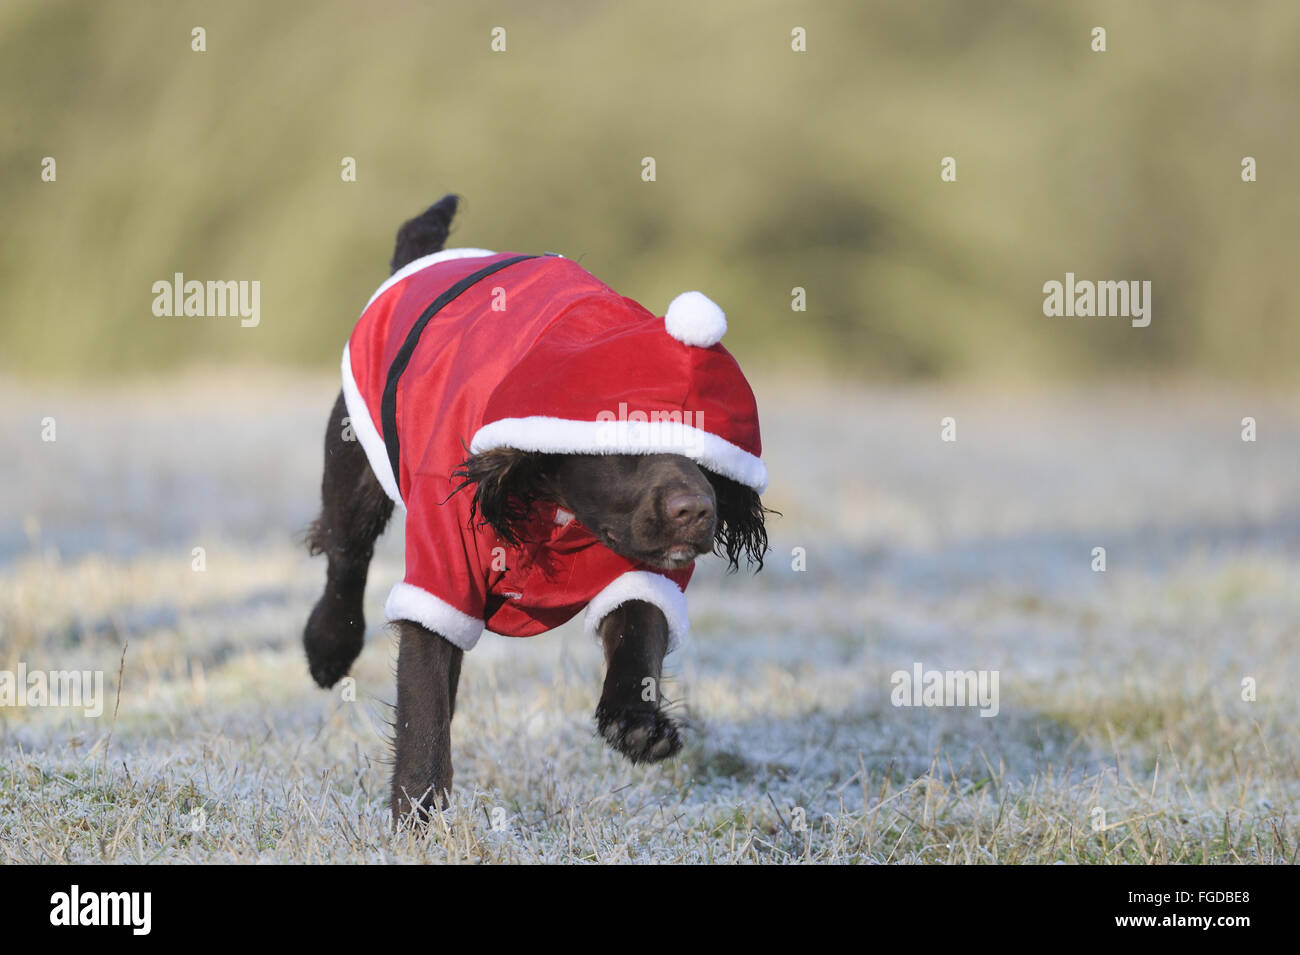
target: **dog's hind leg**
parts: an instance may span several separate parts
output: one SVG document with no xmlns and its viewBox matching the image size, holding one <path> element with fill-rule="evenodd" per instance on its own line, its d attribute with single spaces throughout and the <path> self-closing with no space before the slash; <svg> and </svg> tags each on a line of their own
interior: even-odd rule
<svg viewBox="0 0 1300 955">
<path fill-rule="evenodd" d="M 322 484 L 322 511 L 310 530 L 307 541 L 311 554 L 324 553 L 328 559 L 327 579 L 324 592 L 311 613 L 304 632 L 303 640 L 311 674 L 320 687 L 330 687 L 345 675 L 362 648 L 364 637 L 363 597 L 374 544 L 386 526 L 394 506 L 374 476 L 364 451 L 346 422 L 347 410 L 341 392 L 332 411 L 325 438 L 325 460 Z"/>
<path fill-rule="evenodd" d="M 394 764 L 391 807 L 395 823 L 409 814 L 417 820 L 426 820 L 432 806 L 446 807 L 449 802 L 453 776 L 450 730 L 464 650 L 413 621 L 396 621 L 399 638 Z"/>
<path fill-rule="evenodd" d="M 607 673 L 596 717 L 598 730 L 610 746 L 635 763 L 658 761 L 678 753 L 682 744 L 679 728 L 661 709 L 660 683 L 663 659 L 668 647 L 669 635 L 667 622 L 660 608 L 642 601 L 627 601 L 602 619 L 599 629 L 607 665 Z"/>
</svg>

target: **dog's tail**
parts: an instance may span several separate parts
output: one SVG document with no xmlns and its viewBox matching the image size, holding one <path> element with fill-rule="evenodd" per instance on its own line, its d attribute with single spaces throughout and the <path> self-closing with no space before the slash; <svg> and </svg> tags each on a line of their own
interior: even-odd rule
<svg viewBox="0 0 1300 955">
<path fill-rule="evenodd" d="M 445 196 L 418 216 L 407 221 L 398 230 L 395 248 L 390 264 L 393 273 L 413 260 L 442 250 L 448 235 L 450 224 L 457 210 L 459 199 L 458 195 L 450 194 Z"/>
</svg>

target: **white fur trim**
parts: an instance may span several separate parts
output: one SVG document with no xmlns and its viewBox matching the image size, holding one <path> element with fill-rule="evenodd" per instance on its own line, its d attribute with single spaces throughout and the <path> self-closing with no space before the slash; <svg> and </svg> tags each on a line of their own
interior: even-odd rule
<svg viewBox="0 0 1300 955">
<path fill-rule="evenodd" d="M 392 469 L 383 438 L 376 429 L 354 377 L 350 357 L 350 345 L 345 344 L 342 360 L 342 387 L 350 424 L 365 453 L 375 475 L 387 495 L 399 506 L 404 508 L 397 481 Z"/>
<path fill-rule="evenodd" d="M 462 249 L 447 249 L 413 260 L 391 275 L 375 292 L 367 303 L 366 309 L 379 297 L 393 285 L 415 273 L 436 264 L 461 258 L 491 256 L 497 253 L 488 250 L 468 248 Z"/>
<path fill-rule="evenodd" d="M 392 588 L 385 605 L 385 613 L 388 620 L 411 620 L 438 634 L 462 650 L 472 650 L 484 630 L 484 621 L 465 614 L 429 592 L 408 583 L 400 582 Z"/>
<path fill-rule="evenodd" d="M 657 607 L 664 613 L 669 629 L 669 652 L 678 648 L 690 635 L 685 595 L 671 578 L 648 571 L 629 571 L 616 578 L 589 602 L 584 621 L 584 629 L 589 637 L 599 640 L 599 625 L 606 616 L 618 607 L 629 601 L 644 601 Z"/>
<path fill-rule="evenodd" d="M 668 307 L 665 316 L 665 328 L 670 336 L 688 345 L 700 347 L 710 347 L 721 341 L 727 329 L 725 314 L 719 306 L 699 291 L 688 291 L 677 296 Z"/>
<path fill-rule="evenodd" d="M 715 434 L 684 424 L 617 421 L 583 421 L 541 416 L 522 418 L 505 418 L 486 424 L 474 435 L 470 447 L 472 453 L 504 447 L 530 452 L 603 454 L 624 453 L 636 454 L 677 453 L 689 458 L 706 468 L 762 492 L 767 488 L 768 476 L 762 460 Z"/>
</svg>

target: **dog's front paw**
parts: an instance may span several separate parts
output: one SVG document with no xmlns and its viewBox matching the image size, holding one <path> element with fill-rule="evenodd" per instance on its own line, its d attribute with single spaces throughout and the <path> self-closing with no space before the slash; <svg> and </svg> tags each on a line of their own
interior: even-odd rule
<svg viewBox="0 0 1300 955">
<path fill-rule="evenodd" d="M 681 732 L 675 722 L 658 710 L 624 707 L 608 707 L 603 703 L 597 707 L 596 716 L 598 730 L 609 745 L 633 763 L 654 762 L 673 756 L 682 748 Z"/>
</svg>

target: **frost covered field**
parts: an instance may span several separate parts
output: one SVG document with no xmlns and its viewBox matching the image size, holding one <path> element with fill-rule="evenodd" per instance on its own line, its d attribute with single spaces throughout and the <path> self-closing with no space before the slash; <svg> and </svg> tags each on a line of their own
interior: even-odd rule
<svg viewBox="0 0 1300 955">
<path fill-rule="evenodd" d="M 356 701 L 314 688 L 305 670 L 298 635 L 325 572 L 294 543 L 316 506 L 321 433 L 336 388 L 331 379 L 266 373 L 80 392 L 0 382 L 0 669 L 103 671 L 104 715 L 38 707 L 0 708 L 0 861 L 375 861 L 1295 862 L 1300 796 L 1296 727 L 1300 724 L 1300 405 L 1293 396 L 1195 389 L 1038 391 L 850 389 L 757 380 L 772 487 L 774 553 L 762 575 L 725 577 L 714 558 L 703 563 L 690 590 L 694 638 L 671 662 L 673 705 L 690 727 L 684 754 L 666 766 L 630 767 L 593 737 L 602 661 L 577 622 L 527 642 L 488 636 L 466 659 L 455 726 L 456 808 L 425 837 L 388 832 L 386 742 L 394 653 L 379 608 L 401 569 L 401 531 L 383 538 L 368 592 L 369 641 L 356 669 Z M 923 668 L 997 671 L 999 709 L 891 706 L 891 673 Z M 1258 420 L 1258 442 L 1241 441 L 1241 418 Z M 956 418 L 957 442 L 940 442 L 942 417 Z M 1106 572 L 1093 572 L 1094 548 L 1105 547 Z M 53 418 L 56 441 L 41 441 L 44 418 Z"/>
</svg>

